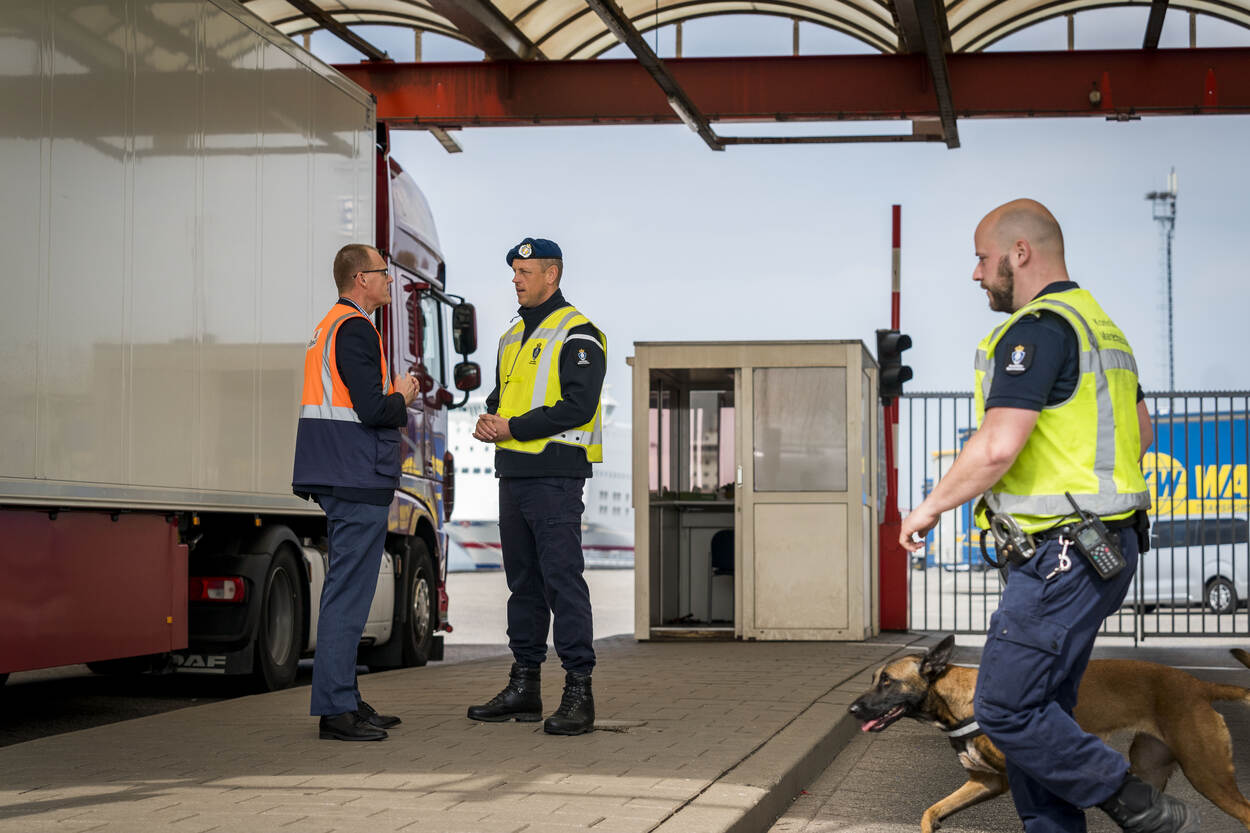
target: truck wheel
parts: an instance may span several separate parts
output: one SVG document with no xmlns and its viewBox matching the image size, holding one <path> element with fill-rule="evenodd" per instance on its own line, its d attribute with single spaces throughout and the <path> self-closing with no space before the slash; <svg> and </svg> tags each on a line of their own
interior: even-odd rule
<svg viewBox="0 0 1250 833">
<path fill-rule="evenodd" d="M 261 607 L 255 646 L 255 679 L 263 690 L 271 691 L 288 687 L 295 681 L 302 644 L 301 634 L 303 621 L 302 598 L 299 588 L 302 579 L 294 558 L 288 548 L 284 546 L 275 553 L 267 571 L 260 601 Z"/>
<path fill-rule="evenodd" d="M 1230 613 L 1234 611 L 1238 601 L 1234 586 L 1227 578 L 1217 577 L 1210 582 L 1207 586 L 1205 595 L 1207 606 L 1216 614 Z"/>
<path fill-rule="evenodd" d="M 404 603 L 408 608 L 408 620 L 402 632 L 403 659 L 405 666 L 424 666 L 430 660 L 434 643 L 436 624 L 436 577 L 427 546 L 422 539 L 413 536 L 409 543 L 409 552 L 404 572 Z"/>
</svg>

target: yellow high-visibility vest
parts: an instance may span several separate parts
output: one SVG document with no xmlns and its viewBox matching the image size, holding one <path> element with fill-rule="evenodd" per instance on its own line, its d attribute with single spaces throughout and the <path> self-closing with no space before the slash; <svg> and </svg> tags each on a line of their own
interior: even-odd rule
<svg viewBox="0 0 1250 833">
<path fill-rule="evenodd" d="M 989 528 L 987 511 L 1011 514 L 1027 533 L 1051 527 L 1073 512 L 1063 492 L 1070 492 L 1080 507 L 1105 519 L 1120 519 L 1151 505 L 1140 463 L 1140 440 L 1136 396 L 1138 381 L 1135 359 L 1127 339 L 1087 290 L 1078 288 L 1036 297 L 987 335 L 977 347 L 974 394 L 978 427 L 983 419 L 985 401 L 993 383 L 995 347 L 1013 324 L 1026 315 L 1039 316 L 1044 309 L 1060 315 L 1071 325 L 1079 340 L 1079 383 L 1066 401 L 1042 409 L 1035 427 L 1012 466 L 977 502 L 974 522 L 983 529 Z"/>
<path fill-rule="evenodd" d="M 598 340 L 588 335 L 571 333 L 574 328 L 590 323 L 588 319 L 570 305 L 551 312 L 531 334 L 529 338 L 523 340 L 524 321 L 518 321 L 500 338 L 498 356 L 501 390 L 497 414 L 505 419 L 523 414 L 535 408 L 553 405 L 562 398 L 559 374 L 560 354 L 567 344 L 572 350 L 581 339 L 594 344 L 606 353 L 606 338 L 600 330 Z M 524 441 L 513 439 L 497 443 L 497 448 L 532 454 L 540 453 L 552 442 L 584 448 L 589 462 L 602 462 L 602 393 L 593 416 L 585 425 L 548 437 Z"/>
</svg>

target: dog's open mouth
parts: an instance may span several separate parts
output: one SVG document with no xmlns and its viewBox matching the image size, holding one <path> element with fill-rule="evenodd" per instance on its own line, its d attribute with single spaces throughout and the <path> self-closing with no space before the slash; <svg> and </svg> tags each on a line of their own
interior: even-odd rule
<svg viewBox="0 0 1250 833">
<path fill-rule="evenodd" d="M 864 722 L 861 726 L 861 731 L 868 732 L 878 732 L 883 730 L 903 716 L 904 706 L 899 705 L 880 717 L 871 719 Z"/>
</svg>

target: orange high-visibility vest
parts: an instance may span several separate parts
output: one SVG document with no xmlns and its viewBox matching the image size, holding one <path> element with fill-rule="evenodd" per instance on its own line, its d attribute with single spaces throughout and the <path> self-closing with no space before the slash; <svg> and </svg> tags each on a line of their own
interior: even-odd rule
<svg viewBox="0 0 1250 833">
<path fill-rule="evenodd" d="M 364 425 L 355 409 L 348 388 L 338 372 L 336 356 L 336 336 L 340 325 L 354 317 L 369 319 L 354 306 L 341 301 L 334 305 L 315 330 L 306 354 L 304 383 L 297 431 L 292 487 L 299 494 L 325 485 L 368 489 L 393 489 L 398 485 L 401 471 L 400 434 L 397 428 Z M 384 355 L 379 366 L 384 396 L 392 393 Z M 384 353 L 379 333 L 379 352 Z"/>
<path fill-rule="evenodd" d="M 306 351 L 300 418 L 326 419 L 359 422 L 347 388 L 339 374 L 336 360 L 334 335 L 343 322 L 355 316 L 372 321 L 354 306 L 337 302 L 317 327 Z M 380 369 L 384 396 L 392 392 L 383 354 Z M 384 353 L 380 332 L 378 333 L 379 355 Z"/>
</svg>

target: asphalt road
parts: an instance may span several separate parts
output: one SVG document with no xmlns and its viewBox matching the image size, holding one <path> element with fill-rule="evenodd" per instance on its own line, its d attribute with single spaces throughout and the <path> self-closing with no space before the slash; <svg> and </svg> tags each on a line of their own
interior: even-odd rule
<svg viewBox="0 0 1250 833">
<path fill-rule="evenodd" d="M 0 747 L 44 737 L 255 693 L 251 680 L 185 673 L 109 676 L 93 674 L 84 664 L 12 674 L 0 692 Z M 506 642 L 506 588 L 502 572 L 450 573 L 448 582 L 453 632 L 445 636 L 445 663 L 465 662 L 508 653 Z M 586 573 L 595 610 L 595 638 L 630 632 L 633 628 L 633 570 L 591 570 Z M 302 660 L 295 686 L 311 684 L 312 660 Z M 483 693 L 483 701 L 494 694 L 494 690 Z"/>
<path fill-rule="evenodd" d="M 901 720 L 882 732 L 857 735 L 772 827 L 771 833 L 915 833 L 924 810 L 967 780 L 947 740 L 934 728 L 909 720 Z M 1098 647 L 1094 656 L 1137 658 L 1181 667 L 1203 679 L 1250 687 L 1250 671 L 1228 656 L 1228 646 L 1182 644 L 1159 647 Z M 1022 829 L 1008 795 L 960 812 L 942 823 L 942 833 L 997 833 Z M 1250 791 L 1250 704 L 1220 703 L 1214 706 L 1224 717 L 1233 740 L 1234 764 L 1243 793 Z M 1166 791 L 1199 809 L 1204 833 L 1244 833 L 1245 828 L 1197 793 L 1178 769 Z M 1087 812 L 1089 833 L 1112 833 L 1119 830 L 1100 810 Z M 958 647 L 955 664 L 974 665 L 979 661 L 979 647 Z M 1130 735 L 1114 739 L 1113 746 L 1126 754 Z"/>
</svg>

